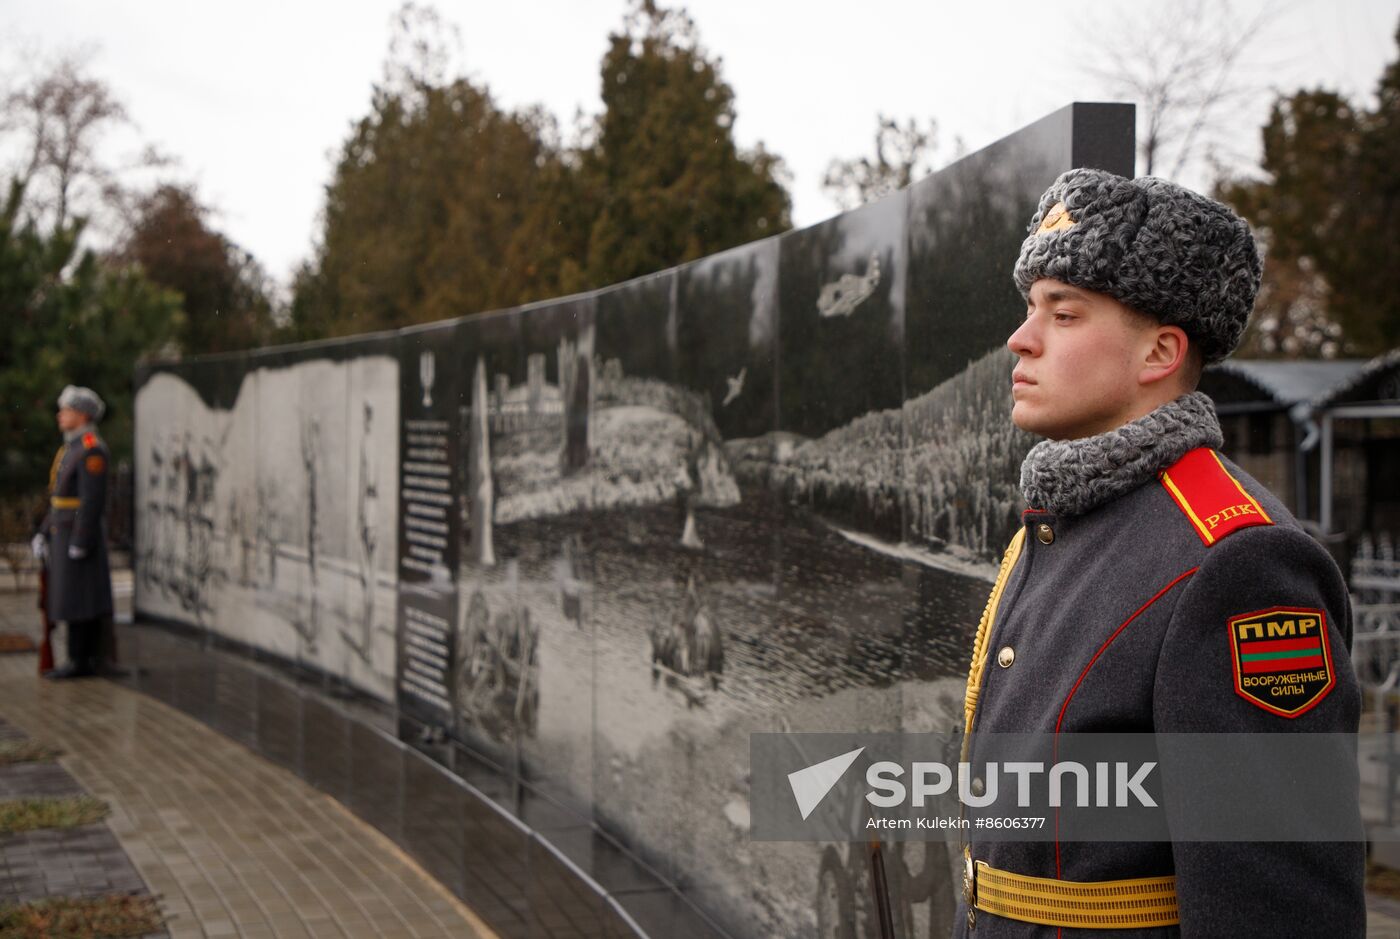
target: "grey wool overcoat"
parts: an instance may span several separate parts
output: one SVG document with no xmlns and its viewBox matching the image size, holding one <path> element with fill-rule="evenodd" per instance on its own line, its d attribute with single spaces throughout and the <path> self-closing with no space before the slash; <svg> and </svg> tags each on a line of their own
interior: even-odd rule
<svg viewBox="0 0 1400 939">
<path fill-rule="evenodd" d="M 89 429 L 63 445 L 55 457 L 50 486 L 50 506 L 41 530 L 48 540 L 48 614 L 51 620 L 69 622 L 89 620 L 111 615 L 113 608 L 105 519 L 110 454 L 106 445 L 94 430 Z M 69 547 L 77 547 L 86 554 L 80 558 L 70 558 Z"/>
<path fill-rule="evenodd" d="M 1020 555 L 1005 572 L 986 644 L 979 694 L 970 693 L 972 749 L 983 734 L 1143 733 L 1147 734 L 1334 733 L 1339 776 L 1356 771 L 1348 736 L 1357 730 L 1361 698 L 1349 655 L 1351 616 L 1345 582 L 1335 563 L 1267 489 L 1208 446 L 1190 452 L 1157 477 L 1080 515 L 1060 516 L 1033 506 L 1024 513 Z M 1290 842 L 1159 841 L 1153 842 L 979 841 L 971 834 L 970 857 L 995 869 L 1031 877 L 1084 882 L 1174 876 L 1180 925 L 1103 931 L 1040 925 L 979 911 L 971 930 L 961 903 L 953 934 L 984 939 L 1101 936 L 1139 939 L 1149 936 L 1232 937 L 1257 936 L 1361 937 L 1365 930 L 1363 842 Z M 1271 640 L 1265 631 L 1270 620 L 1299 626 L 1297 639 Z"/>
</svg>

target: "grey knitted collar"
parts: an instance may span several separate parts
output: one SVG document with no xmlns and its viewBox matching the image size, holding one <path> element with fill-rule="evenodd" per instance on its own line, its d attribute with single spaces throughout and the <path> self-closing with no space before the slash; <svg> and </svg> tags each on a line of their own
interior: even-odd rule
<svg viewBox="0 0 1400 939">
<path fill-rule="evenodd" d="M 1144 416 L 1106 433 L 1073 440 L 1043 440 L 1030 450 L 1022 466 L 1020 487 L 1029 506 L 1065 516 L 1081 515 L 1148 482 L 1191 450 L 1202 446 L 1220 448 L 1223 439 L 1212 401 L 1204 393 L 1194 392 L 1170 401 Z"/>
</svg>

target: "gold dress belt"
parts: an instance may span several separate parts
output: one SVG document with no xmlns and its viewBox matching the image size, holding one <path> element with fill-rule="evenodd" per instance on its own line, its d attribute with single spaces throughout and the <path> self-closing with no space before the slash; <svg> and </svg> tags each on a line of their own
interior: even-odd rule
<svg viewBox="0 0 1400 939">
<path fill-rule="evenodd" d="M 51 507 L 57 509 L 78 509 L 82 500 L 78 497 L 67 497 L 53 496 L 51 499 Z"/>
<path fill-rule="evenodd" d="M 1023 875 L 993 868 L 978 860 L 965 888 L 969 905 L 980 911 L 1021 921 L 1049 926 L 1106 929 L 1143 928 L 1179 925 L 1179 918 L 1174 875 L 1109 881 L 1080 882 Z"/>
</svg>

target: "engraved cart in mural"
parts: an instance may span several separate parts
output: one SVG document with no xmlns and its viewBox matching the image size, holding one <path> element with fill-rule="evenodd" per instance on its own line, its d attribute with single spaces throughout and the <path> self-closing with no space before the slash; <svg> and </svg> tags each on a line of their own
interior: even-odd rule
<svg viewBox="0 0 1400 939">
<path fill-rule="evenodd" d="M 931 842 L 896 842 L 882 846 L 895 936 L 901 939 L 940 939 L 948 935 L 951 916 L 956 904 L 948 874 L 950 864 L 945 844 Z M 816 935 L 822 939 L 882 939 L 871 883 L 869 847 L 861 844 L 844 843 L 823 848 L 814 905 L 817 919 Z"/>
<path fill-rule="evenodd" d="M 940 841 L 897 841 L 880 844 L 877 840 L 863 843 L 835 843 L 822 845 L 816 891 L 813 900 L 816 922 L 815 935 L 821 939 L 882 939 L 872 875 L 872 852 L 878 848 L 881 853 L 894 936 L 905 939 L 940 939 L 948 934 L 955 905 L 954 880 L 947 875 L 958 857 L 958 846 Z M 865 787 L 861 784 L 869 762 L 860 760 L 857 772 L 847 773 L 823 801 L 842 806 L 850 825 L 866 817 Z M 799 752 L 802 763 L 815 763 L 815 758 L 801 751 L 800 737 L 788 737 Z M 957 761 L 957 752 L 944 753 L 945 759 Z M 956 813 L 955 804 L 947 808 Z"/>
<path fill-rule="evenodd" d="M 703 584 L 703 575 L 698 568 L 687 576 L 676 604 L 669 619 L 659 619 L 650 632 L 652 670 L 655 681 L 664 678 L 668 685 L 681 691 L 688 703 L 698 705 L 704 703 L 707 692 L 719 689 L 724 660 L 722 632 L 714 610 Z"/>
<path fill-rule="evenodd" d="M 539 703 L 539 673 L 537 660 L 538 630 L 532 625 L 529 609 L 520 602 L 518 592 L 507 589 L 507 596 L 515 593 L 515 599 L 493 613 L 482 590 L 474 590 L 466 605 L 457 646 L 458 660 L 454 686 L 458 717 L 495 739 L 505 739 L 517 732 L 532 734 Z M 507 574 L 508 581 L 519 577 L 513 570 Z"/>
</svg>

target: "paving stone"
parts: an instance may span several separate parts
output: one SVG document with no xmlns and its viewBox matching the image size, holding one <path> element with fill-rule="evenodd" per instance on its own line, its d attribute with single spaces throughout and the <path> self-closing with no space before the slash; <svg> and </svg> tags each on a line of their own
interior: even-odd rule
<svg viewBox="0 0 1400 939">
<path fill-rule="evenodd" d="M 0 837 L 0 901 L 15 903 L 25 903 L 53 896 L 91 897 L 114 892 L 144 892 L 145 884 L 115 836 L 103 824 L 68 829 L 17 833 Z"/>
<path fill-rule="evenodd" d="M 36 797 L 60 797 L 80 794 L 85 790 L 59 763 L 19 763 L 0 766 L 0 800 L 12 800 Z"/>
</svg>

